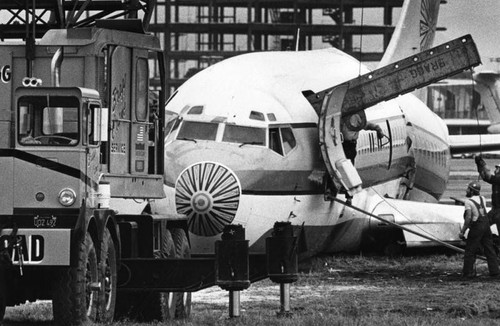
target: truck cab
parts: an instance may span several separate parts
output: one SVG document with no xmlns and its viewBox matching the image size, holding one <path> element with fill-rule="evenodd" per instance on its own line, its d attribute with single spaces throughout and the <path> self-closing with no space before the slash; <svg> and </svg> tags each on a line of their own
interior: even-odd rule
<svg viewBox="0 0 500 326">
<path fill-rule="evenodd" d="M 133 257 L 153 258 L 163 248 L 168 231 L 166 225 L 168 219 L 182 220 L 181 216 L 151 216 L 147 210 L 148 200 L 164 198 L 163 173 L 164 80 L 163 55 L 159 40 L 130 24 L 126 27 L 100 20 L 95 27 L 88 28 L 51 30 L 30 50 L 32 55 L 26 56 L 27 48 L 21 44 L 0 44 L 0 66 L 2 74 L 0 116 L 0 172 L 4 185 L 0 191 L 0 253 L 9 255 L 8 262 L 0 262 L 0 322 L 6 307 L 35 299 L 53 299 L 54 320 L 59 324 L 82 323 L 89 321 L 109 321 L 113 319 L 116 305 L 128 306 L 135 296 L 117 299 L 118 273 L 121 259 Z M 175 235 L 182 231 L 182 222 L 177 224 Z M 181 240 L 188 244 L 184 234 Z"/>
</svg>

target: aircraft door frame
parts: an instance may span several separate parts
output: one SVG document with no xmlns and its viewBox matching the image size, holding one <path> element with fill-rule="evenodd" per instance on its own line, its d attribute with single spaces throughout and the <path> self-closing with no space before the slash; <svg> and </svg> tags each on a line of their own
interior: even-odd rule
<svg viewBox="0 0 500 326">
<path fill-rule="evenodd" d="M 362 182 L 357 171 L 350 160 L 346 158 L 342 145 L 342 139 L 340 123 L 342 112 L 341 112 L 343 100 L 348 89 L 348 85 L 339 85 L 331 90 L 324 98 L 319 116 L 318 130 L 319 132 L 319 141 L 322 157 L 328 172 L 330 176 L 344 187 L 349 193 L 353 194 L 361 191 L 361 186 Z"/>
</svg>

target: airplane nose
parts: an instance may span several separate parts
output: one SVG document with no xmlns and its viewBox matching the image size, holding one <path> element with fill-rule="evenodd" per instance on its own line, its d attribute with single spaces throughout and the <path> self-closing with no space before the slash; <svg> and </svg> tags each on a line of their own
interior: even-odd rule
<svg viewBox="0 0 500 326">
<path fill-rule="evenodd" d="M 235 173 L 225 166 L 214 162 L 199 162 L 184 169 L 177 179 L 175 189 L 175 197 L 177 212 L 188 216 L 188 226 L 190 231 L 196 235 L 205 236 L 213 236 L 222 232 L 223 228 L 234 220 L 239 204 L 241 193 L 241 188 L 240 183 Z"/>
</svg>

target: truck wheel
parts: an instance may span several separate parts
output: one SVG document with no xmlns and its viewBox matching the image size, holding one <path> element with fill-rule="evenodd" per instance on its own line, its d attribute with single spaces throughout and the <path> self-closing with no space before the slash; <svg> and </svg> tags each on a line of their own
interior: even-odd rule
<svg viewBox="0 0 500 326">
<path fill-rule="evenodd" d="M 117 262 L 115 246 L 114 242 L 108 229 L 105 229 L 101 246 L 101 262 L 99 270 L 100 274 L 100 280 L 103 292 L 102 290 L 99 295 L 98 318 L 99 322 L 110 322 L 113 320 L 116 301 L 117 281 Z"/>
<path fill-rule="evenodd" d="M 119 319 L 126 318 L 143 322 L 160 321 L 164 320 L 166 316 L 163 308 L 168 297 L 168 292 L 140 292 L 138 293 L 118 293 L 115 315 L 115 319 Z M 175 257 L 175 249 L 174 244 L 170 230 L 164 229 L 161 239 L 160 250 L 154 252 L 154 258 L 160 259 L 161 258 Z"/>
<path fill-rule="evenodd" d="M 163 294 L 164 298 L 162 300 L 164 304 L 163 307 L 163 319 L 176 319 L 187 318 L 190 316 L 191 308 L 191 292 L 168 292 Z M 171 229 L 171 231 L 175 252 L 175 258 L 190 258 L 190 248 L 186 233 L 185 233 L 184 229 L 178 228 Z"/>
<path fill-rule="evenodd" d="M 86 323 L 88 321 L 96 321 L 97 313 L 99 288 L 98 265 L 96 251 L 93 241 L 89 233 L 87 232 L 83 241 L 79 243 L 78 259 L 78 263 L 76 267 L 69 267 L 63 270 L 55 281 L 53 288 L 53 313 L 56 324 L 61 325 L 77 325 Z"/>
</svg>

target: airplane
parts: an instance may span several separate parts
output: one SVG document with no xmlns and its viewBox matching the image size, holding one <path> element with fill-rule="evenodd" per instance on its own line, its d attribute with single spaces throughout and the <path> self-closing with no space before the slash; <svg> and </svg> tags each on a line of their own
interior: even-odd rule
<svg viewBox="0 0 500 326">
<path fill-rule="evenodd" d="M 484 107 L 491 122 L 487 129 L 488 133 L 495 134 L 500 133 L 500 74 L 495 72 L 485 71 L 473 73 L 473 78 L 475 82 L 475 88 L 481 95 L 482 106 Z"/>
<path fill-rule="evenodd" d="M 449 106 L 451 111 L 456 112 L 455 97 L 460 95 L 465 89 L 472 90 L 478 94 L 477 99 L 477 109 L 486 111 L 488 119 L 484 119 L 479 113 L 474 112 L 476 107 L 471 108 L 471 112 L 466 112 L 470 118 L 443 118 L 449 128 L 450 135 L 459 135 L 496 133 L 500 133 L 500 74 L 489 71 L 482 71 L 480 72 L 475 72 L 462 78 L 451 78 L 442 80 L 429 86 L 435 94 L 431 98 L 430 106 L 436 110 L 440 105 L 442 111 L 443 103 L 452 102 L 448 104 L 444 104 L 444 106 Z M 457 101 L 467 102 L 470 101 L 466 98 Z"/>
<path fill-rule="evenodd" d="M 471 111 L 471 118 L 445 118 L 444 120 L 448 128 L 451 144 L 456 149 L 460 148 L 461 154 L 456 156 L 469 156 L 479 152 L 491 155 L 495 155 L 500 152 L 491 150 L 498 141 L 498 136 L 493 135 L 500 133 L 500 74 L 488 71 L 481 71 L 479 72 L 474 72 L 469 79 L 465 78 L 452 78 L 443 80 L 429 86 L 434 94 L 438 93 L 441 101 L 455 101 L 454 97 L 457 96 L 457 89 L 468 89 L 473 90 L 479 94 L 478 98 L 477 109 L 484 109 L 489 119 L 480 119 L 479 114 Z M 470 147 L 470 153 L 465 153 L 465 147 Z M 480 146 L 476 146 L 479 142 Z"/>
<path fill-rule="evenodd" d="M 150 202 L 152 214 L 186 214 L 189 218 L 189 237 L 193 254 L 214 253 L 214 241 L 220 239 L 222 229 L 230 223 L 244 226 L 251 252 L 265 252 L 265 239 L 271 234 L 275 221 L 289 221 L 306 240 L 307 249 L 301 256 L 311 256 L 319 253 L 352 252 L 368 249 L 386 249 L 396 246 L 417 247 L 435 245 L 431 241 L 381 222 L 325 195 L 325 180 L 328 174 L 320 149 L 318 131 L 318 115 L 304 94 L 316 93 L 370 71 L 361 62 L 335 48 L 317 50 L 288 52 L 256 52 L 229 58 L 198 72 L 173 93 L 166 104 L 167 119 L 165 145 L 165 199 Z M 377 144 L 375 132 L 362 130 L 359 135 L 355 167 L 362 181 L 362 190 L 353 196 L 352 205 L 408 228 L 427 233 L 450 243 L 459 243 L 458 232 L 463 219 L 463 207 L 437 203 L 446 188 L 451 160 L 448 133 L 445 123 L 414 95 L 406 94 L 366 109 L 367 120 L 380 126 L 386 135 L 391 134 L 391 145 Z M 435 32 L 440 0 L 405 0 L 399 22 L 382 61 L 387 64 L 427 49 L 431 46 Z M 336 199 L 345 199 L 345 195 L 338 193 Z"/>
</svg>

